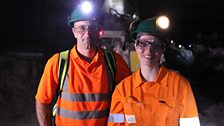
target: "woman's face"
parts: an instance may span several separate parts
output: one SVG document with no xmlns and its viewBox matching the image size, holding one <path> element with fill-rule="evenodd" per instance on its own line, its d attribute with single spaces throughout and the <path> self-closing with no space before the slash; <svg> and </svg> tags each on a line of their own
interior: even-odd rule
<svg viewBox="0 0 224 126">
<path fill-rule="evenodd" d="M 157 65 L 161 62 L 160 61 L 161 56 L 165 49 L 164 48 L 164 42 L 162 42 L 159 38 L 152 35 L 141 35 L 135 42 L 135 48 L 141 65 L 152 66 Z"/>
</svg>

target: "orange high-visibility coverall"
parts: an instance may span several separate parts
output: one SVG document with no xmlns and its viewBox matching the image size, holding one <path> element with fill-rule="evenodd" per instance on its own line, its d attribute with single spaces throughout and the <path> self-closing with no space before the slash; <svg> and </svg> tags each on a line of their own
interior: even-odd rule
<svg viewBox="0 0 224 126">
<path fill-rule="evenodd" d="M 70 60 L 68 73 L 65 81 L 61 95 L 57 102 L 58 111 L 57 109 L 56 122 L 57 126 L 74 126 L 72 125 L 81 126 L 103 126 L 107 125 L 108 118 L 112 92 L 111 89 L 112 82 L 111 77 L 108 76 L 108 68 L 106 68 L 103 51 L 99 48 L 98 51 L 91 63 L 89 63 L 80 58 L 76 50 L 76 46 L 74 46 L 70 53 Z M 40 81 L 37 93 L 35 99 L 43 103 L 50 103 L 52 100 L 52 98 L 55 93 L 58 86 L 58 60 L 59 54 L 57 53 L 50 58 L 46 64 L 44 72 Z M 120 55 L 114 52 L 116 61 L 116 76 L 115 81 L 119 82 L 126 77 L 131 74 L 131 73 L 127 65 Z"/>
<path fill-rule="evenodd" d="M 155 81 L 153 82 L 144 82 L 140 74 L 140 69 L 132 75 L 126 78 L 118 84 L 112 96 L 112 100 L 109 119 L 108 120 L 108 126 L 155 126 L 198 126 L 200 125 L 197 108 L 195 100 L 189 81 L 178 73 L 174 71 L 169 70 L 162 65 Z"/>
</svg>

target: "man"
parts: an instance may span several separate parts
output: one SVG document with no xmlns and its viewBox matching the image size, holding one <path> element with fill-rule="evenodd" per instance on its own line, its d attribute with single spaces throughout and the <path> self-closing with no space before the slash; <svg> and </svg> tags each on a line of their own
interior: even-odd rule
<svg viewBox="0 0 224 126">
<path fill-rule="evenodd" d="M 140 68 L 134 73 L 130 76 L 121 81 L 117 86 L 112 96 L 112 100 L 109 118 L 108 121 L 108 126 L 123 126 L 127 125 L 144 126 L 200 126 L 197 108 L 195 100 L 189 81 L 184 77 L 177 72 L 169 69 L 159 63 L 162 55 L 165 50 L 166 43 L 166 39 L 164 38 L 161 30 L 158 26 L 157 18 L 150 18 L 144 20 L 137 25 L 137 29 L 130 34 L 135 41 L 135 49 L 137 53 L 140 63 Z"/>
<path fill-rule="evenodd" d="M 99 36 L 99 32 L 101 20 L 94 14 L 88 15 L 82 12 L 79 5 L 77 8 L 73 10 L 69 23 L 72 27 L 72 31 L 74 35 L 77 40 L 77 44 L 70 50 L 69 61 L 69 66 L 67 74 L 63 88 L 61 93 L 57 101 L 56 124 L 58 126 L 106 126 L 108 118 L 110 105 L 111 96 L 113 91 L 112 84 L 113 81 L 109 70 L 104 57 L 105 53 L 98 46 Z M 59 57 L 59 52 L 50 58 L 47 63 L 41 79 L 39 85 L 38 90 L 36 96 L 36 110 L 38 121 L 41 126 L 51 126 L 51 115 L 49 106 L 56 91 L 59 85 L 58 78 L 58 73 L 59 65 L 58 61 Z M 131 73 L 126 63 L 118 53 L 112 53 L 114 54 L 116 66 L 115 80 L 116 84 L 126 77 L 131 74 Z"/>
</svg>

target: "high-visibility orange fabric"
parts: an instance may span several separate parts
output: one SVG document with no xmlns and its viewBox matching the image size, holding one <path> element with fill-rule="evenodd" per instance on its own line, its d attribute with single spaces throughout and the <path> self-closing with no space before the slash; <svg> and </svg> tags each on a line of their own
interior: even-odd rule
<svg viewBox="0 0 224 126">
<path fill-rule="evenodd" d="M 185 77 L 181 76 L 178 72 L 174 71 L 168 69 L 161 65 L 159 72 L 155 81 L 153 82 L 144 82 L 140 74 L 140 69 L 134 73 L 130 76 L 121 81 L 117 86 L 112 96 L 112 101 L 111 105 L 109 121 L 108 122 L 108 126 L 127 126 L 131 125 L 136 126 L 179 126 L 179 118 L 187 118 L 198 117 L 198 112 L 195 100 L 189 81 Z"/>
<path fill-rule="evenodd" d="M 76 50 L 76 46 L 74 46 L 70 53 L 70 57 L 68 73 L 68 90 L 69 94 L 95 94 L 104 93 L 108 92 L 108 78 L 106 70 L 106 66 L 104 58 L 104 52 L 99 48 L 97 52 L 91 63 L 89 63 L 80 58 Z M 71 126 L 77 124 L 77 126 L 91 126 L 95 125 L 104 126 L 107 124 L 108 115 L 109 114 L 110 100 L 96 101 L 75 101 L 73 102 L 63 99 L 60 97 L 58 101 L 58 105 L 61 109 L 68 110 L 72 112 L 99 111 L 108 109 L 108 113 L 107 115 L 100 118 L 94 119 L 74 119 L 63 117 L 60 115 L 56 115 L 56 122 L 57 126 Z M 47 63 L 40 81 L 36 96 L 35 95 L 35 99 L 43 103 L 50 103 L 52 100 L 52 98 L 55 93 L 57 89 L 58 83 L 58 62 L 59 52 L 50 58 Z M 126 63 L 121 56 L 114 52 L 116 61 L 116 76 L 115 80 L 117 83 L 126 77 L 131 74 L 131 73 Z"/>
</svg>

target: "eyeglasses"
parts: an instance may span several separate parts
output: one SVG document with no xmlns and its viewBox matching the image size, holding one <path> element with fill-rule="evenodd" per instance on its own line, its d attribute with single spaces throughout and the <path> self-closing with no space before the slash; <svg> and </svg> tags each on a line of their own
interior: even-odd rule
<svg viewBox="0 0 224 126">
<path fill-rule="evenodd" d="M 99 31 L 99 26 L 95 25 L 82 25 L 78 26 L 74 26 L 74 29 L 78 31 L 79 33 L 83 33 L 82 34 L 87 32 L 87 30 L 91 32 L 95 33 Z"/>
<path fill-rule="evenodd" d="M 165 46 L 166 45 L 162 42 L 154 40 L 149 40 L 147 41 L 139 39 L 136 39 L 135 42 L 136 46 L 141 49 L 145 49 L 150 46 L 150 49 L 157 51 L 160 51 L 164 50 Z"/>
</svg>

